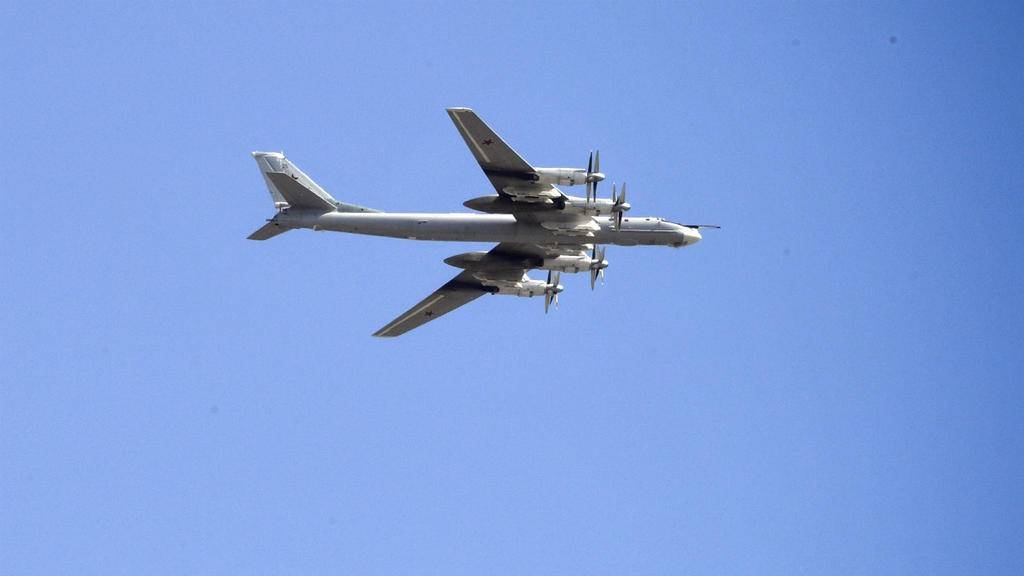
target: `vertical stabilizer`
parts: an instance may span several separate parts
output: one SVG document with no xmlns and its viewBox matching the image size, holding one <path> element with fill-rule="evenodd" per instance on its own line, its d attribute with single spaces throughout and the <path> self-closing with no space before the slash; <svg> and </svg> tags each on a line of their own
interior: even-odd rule
<svg viewBox="0 0 1024 576">
<path fill-rule="evenodd" d="M 285 157 L 281 152 L 258 152 L 252 154 L 260 170 L 278 213 L 289 210 L 308 211 L 319 213 L 332 212 L 378 212 L 373 209 L 337 201 L 315 182 Z M 248 237 L 253 240 L 265 240 L 287 231 L 291 228 L 280 225 L 276 216 L 265 225 Z"/>
<path fill-rule="evenodd" d="M 275 206 L 279 209 L 289 208 L 331 211 L 336 209 L 338 202 L 282 154 L 274 152 L 252 152 L 253 156 L 260 169 Z"/>
</svg>

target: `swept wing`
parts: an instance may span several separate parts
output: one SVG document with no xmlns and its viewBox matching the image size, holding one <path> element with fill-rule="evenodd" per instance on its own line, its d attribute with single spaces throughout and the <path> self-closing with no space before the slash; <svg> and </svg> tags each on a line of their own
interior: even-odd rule
<svg viewBox="0 0 1024 576">
<path fill-rule="evenodd" d="M 473 301 L 483 295 L 497 291 L 496 285 L 502 283 L 513 283 L 522 279 L 529 270 L 540 267 L 545 259 L 578 252 L 586 247 L 582 245 L 569 245 L 549 246 L 519 243 L 500 243 L 473 262 L 461 264 L 469 267 L 376 332 L 373 336 L 392 337 L 401 335 Z"/>
<path fill-rule="evenodd" d="M 562 193 L 551 184 L 538 182 L 539 177 L 535 169 L 491 129 L 471 108 L 451 108 L 446 110 L 465 142 L 499 195 L 521 202 L 539 202 L 562 197 Z"/>
<path fill-rule="evenodd" d="M 459 307 L 472 301 L 488 292 L 482 283 L 468 271 L 464 271 L 373 334 L 380 337 L 395 337 L 446 314 Z"/>
</svg>

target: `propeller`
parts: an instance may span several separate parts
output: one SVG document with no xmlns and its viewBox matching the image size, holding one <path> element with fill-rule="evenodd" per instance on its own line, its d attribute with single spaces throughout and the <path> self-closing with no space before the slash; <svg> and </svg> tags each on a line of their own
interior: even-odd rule
<svg viewBox="0 0 1024 576">
<path fill-rule="evenodd" d="M 553 272 L 549 270 L 547 280 L 547 286 L 545 290 L 545 313 L 547 313 L 551 304 L 554 303 L 555 307 L 558 308 L 558 294 L 564 290 L 563 285 L 559 284 L 560 276 L 560 272 Z"/>
<path fill-rule="evenodd" d="M 613 183 L 613 189 L 612 200 L 613 204 L 611 208 L 612 216 L 616 231 L 618 231 L 621 227 L 623 219 L 623 214 L 631 208 L 631 206 L 626 200 L 626 184 L 624 181 L 622 188 L 621 194 L 617 194 L 615 186 Z"/>
<path fill-rule="evenodd" d="M 592 260 L 590 274 L 590 285 L 592 290 L 594 289 L 597 280 L 599 277 L 604 285 L 604 269 L 609 265 L 605 259 L 605 249 L 603 248 L 599 250 L 595 244 L 592 251 Z"/>
<path fill-rule="evenodd" d="M 586 196 L 588 205 L 592 201 L 596 201 L 597 197 L 597 184 L 606 177 L 600 170 L 600 155 L 599 150 L 591 152 L 588 160 L 588 164 L 586 180 Z"/>
</svg>

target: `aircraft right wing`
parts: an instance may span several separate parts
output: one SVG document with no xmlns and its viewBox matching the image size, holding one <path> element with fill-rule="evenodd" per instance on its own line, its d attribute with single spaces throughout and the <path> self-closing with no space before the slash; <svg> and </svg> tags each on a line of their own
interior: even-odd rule
<svg viewBox="0 0 1024 576">
<path fill-rule="evenodd" d="M 462 137 L 487 177 L 500 195 L 519 201 L 535 202 L 562 197 L 561 192 L 550 184 L 537 183 L 538 176 L 534 168 L 494 132 L 471 108 L 451 108 L 447 111 Z"/>
</svg>

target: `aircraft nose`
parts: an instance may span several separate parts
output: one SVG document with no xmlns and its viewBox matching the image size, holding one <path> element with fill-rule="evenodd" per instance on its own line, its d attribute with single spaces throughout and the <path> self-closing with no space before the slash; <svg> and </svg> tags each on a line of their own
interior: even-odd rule
<svg viewBox="0 0 1024 576">
<path fill-rule="evenodd" d="M 701 240 L 702 238 L 698 228 L 683 227 L 684 245 L 690 245 L 695 244 Z"/>
</svg>

